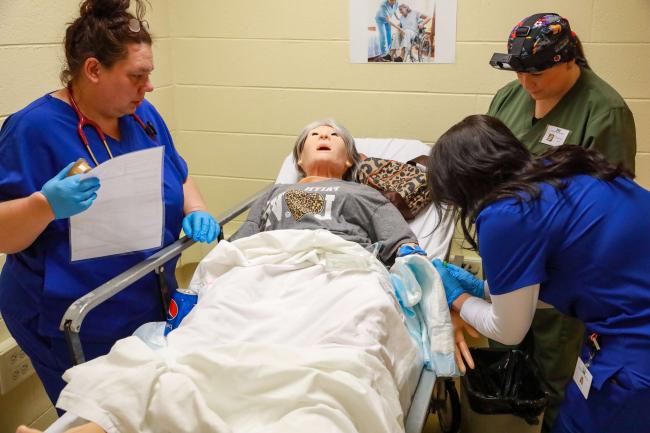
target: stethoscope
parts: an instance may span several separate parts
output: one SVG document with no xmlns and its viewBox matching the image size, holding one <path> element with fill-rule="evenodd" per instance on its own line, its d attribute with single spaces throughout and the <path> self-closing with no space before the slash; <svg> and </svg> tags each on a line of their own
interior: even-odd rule
<svg viewBox="0 0 650 433">
<path fill-rule="evenodd" d="M 77 131 L 80 138 L 87 150 L 96 166 L 99 164 L 90 146 L 89 142 L 83 129 L 85 126 L 89 126 L 95 129 L 107 152 L 111 160 L 114 157 L 107 142 L 106 137 L 101 128 L 96 122 L 84 116 L 80 110 L 73 94 L 71 86 L 67 88 L 71 105 L 75 112 L 79 120 L 77 126 Z M 148 136 L 153 140 L 156 138 L 157 132 L 151 122 L 144 123 L 140 117 L 135 113 L 131 114 L 131 115 L 135 121 L 139 124 Z"/>
</svg>

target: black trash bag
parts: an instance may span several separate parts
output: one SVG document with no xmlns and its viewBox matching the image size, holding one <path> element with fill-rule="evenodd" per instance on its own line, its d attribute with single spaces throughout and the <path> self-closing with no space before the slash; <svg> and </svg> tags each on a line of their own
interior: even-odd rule
<svg viewBox="0 0 650 433">
<path fill-rule="evenodd" d="M 468 369 L 467 373 L 462 377 L 463 392 L 467 393 L 469 403 L 474 412 L 482 414 L 511 414 L 522 417 L 531 425 L 535 425 L 539 423 L 538 417 L 544 410 L 547 405 L 548 395 L 528 355 L 520 350 L 477 348 L 471 348 L 471 353 L 476 365 L 475 369 Z"/>
</svg>

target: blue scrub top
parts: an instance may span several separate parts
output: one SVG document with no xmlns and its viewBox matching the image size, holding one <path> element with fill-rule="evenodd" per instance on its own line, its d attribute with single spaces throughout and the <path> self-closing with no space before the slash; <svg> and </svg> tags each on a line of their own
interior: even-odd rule
<svg viewBox="0 0 650 433">
<path fill-rule="evenodd" d="M 395 15 L 397 11 L 398 5 L 396 1 L 392 6 L 386 1 L 380 5 L 375 17 L 376 22 L 381 23 L 387 23 L 386 17 L 388 16 Z"/>
<path fill-rule="evenodd" d="M 155 253 L 156 249 L 72 262 L 69 241 L 69 219 L 62 219 L 51 222 L 33 244 L 21 252 L 9 255 L 0 275 L 0 313 L 26 321 L 38 315 L 39 333 L 51 337 L 63 337 L 58 328 L 63 314 L 73 301 Z M 81 157 L 93 164 L 76 131 L 78 119 L 71 106 L 47 94 L 8 118 L 0 131 L 0 202 L 25 197 L 42 188 L 43 184 L 54 176 L 69 163 Z M 182 223 L 184 197 L 182 188 L 188 174 L 187 165 L 174 148 L 171 136 L 161 116 L 149 102 L 145 101 L 135 110 L 145 123 L 150 120 L 158 133 L 152 140 L 130 115 L 119 119 L 121 141 L 106 137 L 113 156 L 158 146 L 164 146 L 163 188 L 164 206 L 164 223 L 163 246 L 168 245 L 178 239 Z M 162 319 L 159 290 L 156 278 L 149 274 L 91 312 L 84 321 L 81 336 L 99 341 L 112 341 L 130 334 L 142 323 Z M 85 132 L 94 153 L 100 163 L 110 159 L 93 127 L 86 127 Z M 175 288 L 175 261 L 166 265 L 166 276 L 171 288 Z"/>
<path fill-rule="evenodd" d="M 491 294 L 502 294 L 540 282 L 540 299 L 555 306 L 558 310 L 583 321 L 589 334 L 595 332 L 600 335 L 602 350 L 593 361 L 594 386 L 600 389 L 601 383 L 624 366 L 645 378 L 640 383 L 650 384 L 650 303 L 650 193 L 631 180 L 620 177 L 610 182 L 583 175 L 567 179 L 567 188 L 560 192 L 547 183 L 540 184 L 541 194 L 539 199 L 518 204 L 515 199 L 504 199 L 491 204 L 480 213 L 476 223 L 480 252 Z"/>
</svg>

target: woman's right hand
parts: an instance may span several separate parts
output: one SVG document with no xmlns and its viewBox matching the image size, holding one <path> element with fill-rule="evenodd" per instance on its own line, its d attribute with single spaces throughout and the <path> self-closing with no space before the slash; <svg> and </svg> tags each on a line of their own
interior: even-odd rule
<svg viewBox="0 0 650 433">
<path fill-rule="evenodd" d="M 464 289 L 473 296 L 484 298 L 484 281 L 475 277 L 473 274 L 466 270 L 450 263 L 447 263 L 445 267 L 450 274 L 457 279 Z"/>
<path fill-rule="evenodd" d="M 92 177 L 81 179 L 81 175 L 75 175 L 68 177 L 65 176 L 75 163 L 72 162 L 51 179 L 45 183 L 40 192 L 45 196 L 55 216 L 55 219 L 64 219 L 84 211 L 89 208 L 97 196 L 96 192 L 100 186 L 99 179 Z"/>
<path fill-rule="evenodd" d="M 457 280 L 455 276 L 450 273 L 448 269 L 447 264 L 436 258 L 432 262 L 432 264 L 438 273 L 442 281 L 448 305 L 451 311 L 453 302 L 466 291 L 461 282 Z"/>
</svg>

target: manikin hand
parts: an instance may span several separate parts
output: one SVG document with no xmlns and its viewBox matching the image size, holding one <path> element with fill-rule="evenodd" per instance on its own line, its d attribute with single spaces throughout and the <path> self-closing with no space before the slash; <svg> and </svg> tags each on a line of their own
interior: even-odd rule
<svg viewBox="0 0 650 433">
<path fill-rule="evenodd" d="M 475 329 L 461 318 L 460 313 L 453 311 L 450 311 L 452 324 L 454 332 L 454 339 L 456 347 L 455 350 L 455 360 L 459 369 L 463 374 L 466 373 L 466 364 L 472 369 L 474 369 L 475 365 L 466 342 L 464 331 L 473 337 L 478 338 L 480 335 Z"/>
</svg>

